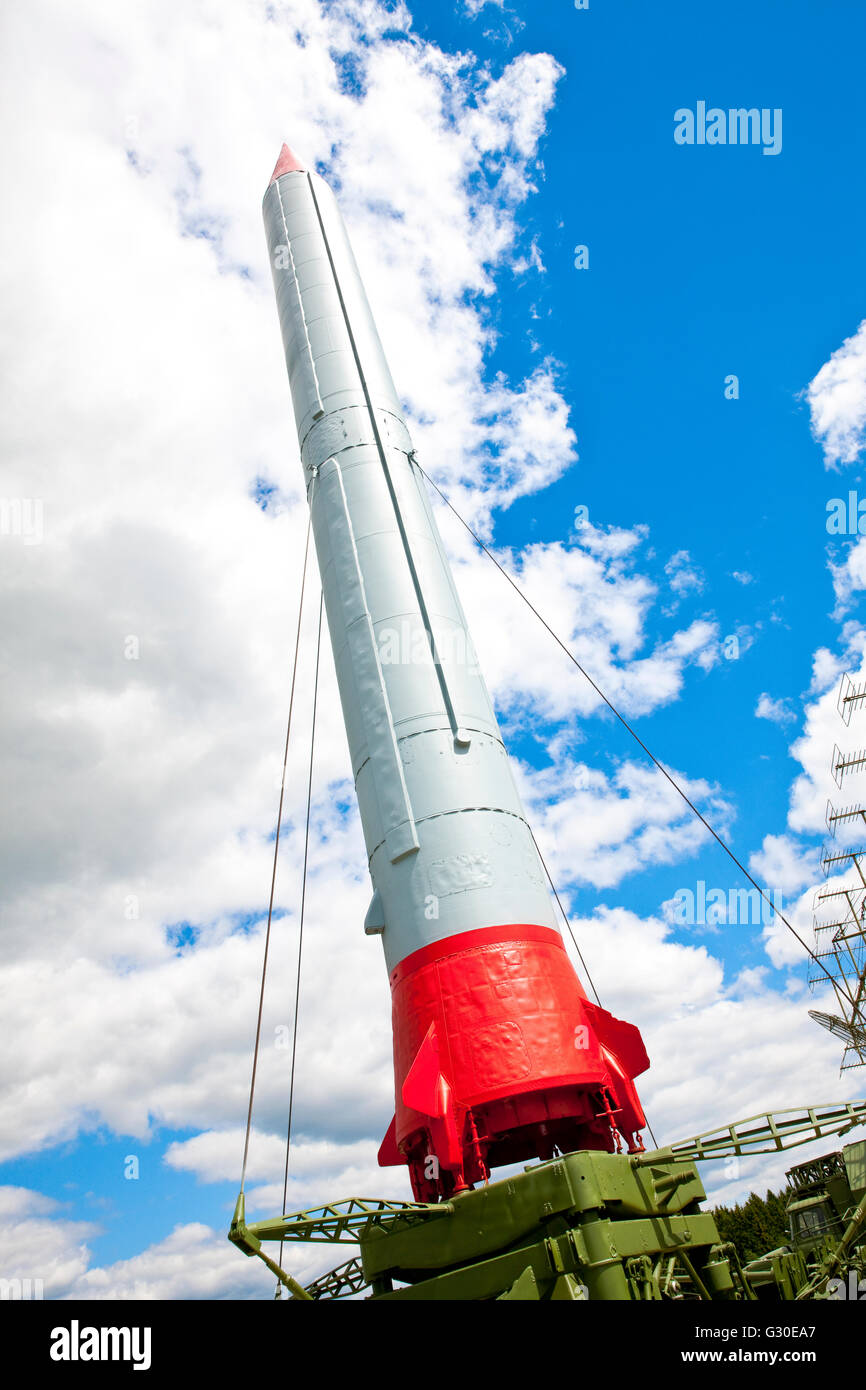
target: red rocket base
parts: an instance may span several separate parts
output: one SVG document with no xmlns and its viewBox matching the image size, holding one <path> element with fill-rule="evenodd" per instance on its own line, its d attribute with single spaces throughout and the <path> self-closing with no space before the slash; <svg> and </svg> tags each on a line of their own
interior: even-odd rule
<svg viewBox="0 0 866 1390">
<path fill-rule="evenodd" d="M 453 936 L 410 954 L 391 973 L 393 1034 L 397 1109 L 379 1153 L 380 1166 L 408 1164 L 416 1199 L 432 1202 L 486 1178 L 494 1166 L 581 1149 L 619 1150 L 623 1138 L 630 1153 L 643 1147 L 638 1131 L 646 1124 L 632 1079 L 650 1066 L 639 1031 L 587 1000 L 557 932 L 540 926 L 519 924 L 481 929 Z"/>
</svg>

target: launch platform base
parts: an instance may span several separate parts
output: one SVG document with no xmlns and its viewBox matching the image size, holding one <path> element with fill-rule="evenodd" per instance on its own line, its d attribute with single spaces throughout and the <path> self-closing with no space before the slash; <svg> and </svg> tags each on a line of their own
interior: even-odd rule
<svg viewBox="0 0 866 1390">
<path fill-rule="evenodd" d="M 311 1301 L 364 1295 L 378 1301 L 591 1300 L 726 1300 L 755 1298 L 732 1245 L 721 1245 L 713 1214 L 699 1210 L 705 1192 L 693 1163 L 584 1151 L 530 1166 L 525 1171 L 436 1204 L 352 1198 L 312 1210 L 246 1225 L 241 1197 L 229 1238 L 247 1254 L 263 1256 L 261 1241 L 348 1243 L 360 1247 L 360 1254 L 303 1288 L 285 1274 L 281 1280 L 293 1297 Z"/>
</svg>

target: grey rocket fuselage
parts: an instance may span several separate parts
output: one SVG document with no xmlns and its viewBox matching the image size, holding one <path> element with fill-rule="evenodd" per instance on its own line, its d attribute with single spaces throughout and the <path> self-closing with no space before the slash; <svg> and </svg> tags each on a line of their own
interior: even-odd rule
<svg viewBox="0 0 866 1390">
<path fill-rule="evenodd" d="M 638 1031 L 588 1000 L 563 947 L 538 851 L 528 825 L 394 386 L 336 201 L 324 180 L 303 168 L 285 145 L 264 199 L 264 220 L 324 598 L 373 890 L 364 930 L 382 937 L 392 994 L 396 1109 L 380 1153 L 380 1164 L 408 1163 L 416 1196 L 430 1201 L 486 1178 L 493 1165 L 580 1147 L 639 1147 L 644 1120 L 632 1079 L 649 1064 Z"/>
<path fill-rule="evenodd" d="M 293 170 L 271 182 L 264 200 L 265 224 L 316 546 L 359 807 L 375 895 L 365 929 L 381 932 L 389 971 L 410 953 L 433 941 L 489 923 L 528 921 L 556 927 L 551 901 L 486 686 L 477 662 L 423 480 L 412 462 L 412 444 L 339 210 L 328 185 L 315 174 Z"/>
</svg>

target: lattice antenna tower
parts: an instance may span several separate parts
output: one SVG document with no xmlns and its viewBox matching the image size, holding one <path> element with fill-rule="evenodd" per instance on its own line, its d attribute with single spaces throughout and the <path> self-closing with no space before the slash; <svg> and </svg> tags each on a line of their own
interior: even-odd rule
<svg viewBox="0 0 866 1390">
<path fill-rule="evenodd" d="M 837 806 L 828 801 L 825 819 L 830 838 L 821 851 L 824 876 L 833 883 L 816 894 L 813 918 L 816 956 L 830 975 L 836 996 L 838 1015 L 812 1010 L 809 1016 L 845 1043 L 841 1071 L 866 1065 L 866 805 L 860 802 Z M 855 683 L 847 673 L 842 677 L 836 706 L 844 726 L 849 727 L 853 713 L 866 705 L 866 680 Z M 845 753 L 836 744 L 831 759 L 831 775 L 840 790 L 847 776 L 857 775 L 866 769 L 866 748 Z M 827 977 L 817 969 L 809 977 L 810 988 Z M 859 834 L 860 843 L 845 843 Z"/>
</svg>

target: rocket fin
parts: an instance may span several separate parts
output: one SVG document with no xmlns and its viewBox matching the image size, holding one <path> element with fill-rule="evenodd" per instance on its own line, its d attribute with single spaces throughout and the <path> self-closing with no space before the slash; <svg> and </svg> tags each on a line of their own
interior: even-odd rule
<svg viewBox="0 0 866 1390">
<path fill-rule="evenodd" d="M 649 1069 L 650 1063 L 640 1032 L 636 1026 L 617 1018 L 598 1006 L 586 1001 L 584 1005 L 588 1019 L 602 1047 L 615 1055 L 623 1069 L 631 1079 Z"/>
<path fill-rule="evenodd" d="M 435 1023 L 431 1022 L 428 1030 L 402 1086 L 402 1100 L 407 1107 L 431 1118 L 444 1116 L 447 1106 L 448 1089 L 441 1072 L 438 1042 Z"/>
<path fill-rule="evenodd" d="M 364 920 L 364 931 L 366 935 L 382 934 L 385 930 L 384 910 L 379 890 L 375 889 Z"/>
<path fill-rule="evenodd" d="M 463 1152 L 458 1121 L 464 1112 L 455 1107 L 452 1089 L 441 1070 L 438 1038 L 434 1021 L 430 1025 L 401 1089 L 401 1097 L 404 1105 L 429 1119 L 429 1137 L 433 1153 L 445 1168 L 450 1169 L 458 1181 L 458 1187 L 463 1185 Z"/>
<path fill-rule="evenodd" d="M 396 1113 L 391 1121 L 387 1132 L 378 1151 L 378 1166 L 399 1166 L 405 1164 L 406 1160 L 399 1150 L 396 1143 Z"/>
</svg>

